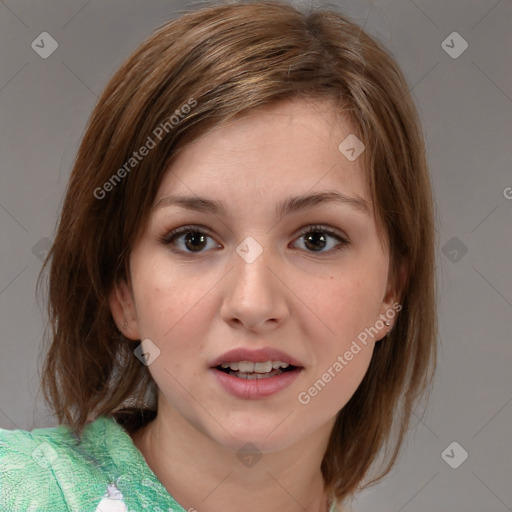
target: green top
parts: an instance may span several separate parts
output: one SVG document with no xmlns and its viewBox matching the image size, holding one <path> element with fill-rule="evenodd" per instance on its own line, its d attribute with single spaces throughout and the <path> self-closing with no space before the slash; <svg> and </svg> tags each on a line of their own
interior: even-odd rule
<svg viewBox="0 0 512 512">
<path fill-rule="evenodd" d="M 82 512 L 133 512 L 137 511 L 160 512 L 187 512 L 171 496 L 152 471 L 126 431 L 111 417 L 102 416 L 85 426 L 80 443 L 69 426 L 63 425 L 54 428 L 36 429 L 32 431 L 0 429 L 0 511 L 5 512 L 61 512 L 65 511 Z M 197 512 L 195 508 L 190 508 L 188 512 Z"/>
<path fill-rule="evenodd" d="M 69 426 L 62 425 L 54 428 L 36 429 L 31 432 L 20 430 L 11 431 L 0 429 L 0 508 L 1 512 L 41 511 L 56 512 L 67 511 L 88 512 L 128 512 L 146 510 L 153 512 L 186 512 L 183 508 L 173 499 L 151 470 L 128 434 L 113 418 L 102 416 L 85 426 L 80 443 Z"/>
</svg>

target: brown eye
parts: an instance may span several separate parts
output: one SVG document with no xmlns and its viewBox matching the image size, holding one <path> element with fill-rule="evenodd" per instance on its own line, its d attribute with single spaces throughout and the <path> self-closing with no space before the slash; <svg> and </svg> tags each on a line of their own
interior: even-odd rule
<svg viewBox="0 0 512 512">
<path fill-rule="evenodd" d="M 320 251 L 324 249 L 327 244 L 327 240 L 324 234 L 318 231 L 314 231 L 304 235 L 305 245 L 308 249 L 315 251 Z"/>
<path fill-rule="evenodd" d="M 328 228 L 320 226 L 312 226 L 303 230 L 297 240 L 303 240 L 303 246 L 308 252 L 325 253 L 335 250 L 341 249 L 348 245 L 349 241 L 338 233 Z"/>
<path fill-rule="evenodd" d="M 170 247 L 175 252 L 188 254 L 205 252 L 205 249 L 219 248 L 221 246 L 214 241 L 212 237 L 202 230 L 197 227 L 189 226 L 185 226 L 172 231 L 160 238 L 160 242 L 165 245 Z"/>
<path fill-rule="evenodd" d="M 203 233 L 197 232 L 187 232 L 184 236 L 184 241 L 185 247 L 189 250 L 194 252 L 202 250 L 207 244 L 207 237 Z"/>
</svg>

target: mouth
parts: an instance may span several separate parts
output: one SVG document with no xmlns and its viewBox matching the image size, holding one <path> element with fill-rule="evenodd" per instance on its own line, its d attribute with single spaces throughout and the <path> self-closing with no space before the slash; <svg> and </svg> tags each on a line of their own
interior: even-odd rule
<svg viewBox="0 0 512 512">
<path fill-rule="evenodd" d="M 257 349 L 239 348 L 227 352 L 210 362 L 209 367 L 212 374 L 223 389 L 232 395 L 240 399 L 251 400 L 267 398 L 276 394 L 292 385 L 305 369 L 300 361 L 279 350 L 269 347 Z"/>
<path fill-rule="evenodd" d="M 300 367 L 281 361 L 275 361 L 269 360 L 262 362 L 240 361 L 223 362 L 215 367 L 218 370 L 233 377 L 247 380 L 266 379 L 287 373 L 299 370 Z"/>
</svg>

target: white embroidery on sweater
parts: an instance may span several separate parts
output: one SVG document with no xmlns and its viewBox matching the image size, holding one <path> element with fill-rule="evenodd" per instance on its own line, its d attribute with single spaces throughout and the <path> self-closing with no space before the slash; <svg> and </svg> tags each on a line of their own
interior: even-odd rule
<svg viewBox="0 0 512 512">
<path fill-rule="evenodd" d="M 112 482 L 108 486 L 106 494 L 98 505 L 95 512 L 128 512 L 124 499 L 122 494 Z"/>
</svg>

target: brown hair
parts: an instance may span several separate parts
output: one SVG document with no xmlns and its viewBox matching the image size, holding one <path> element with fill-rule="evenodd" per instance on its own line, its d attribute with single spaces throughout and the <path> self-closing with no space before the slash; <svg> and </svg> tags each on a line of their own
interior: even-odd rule
<svg viewBox="0 0 512 512">
<path fill-rule="evenodd" d="M 347 114 L 367 150 L 363 154 L 376 220 L 389 242 L 393 276 L 397 281 L 400 267 L 406 269 L 400 284 L 402 309 L 388 339 L 377 344 L 366 376 L 346 406 L 339 413 L 321 467 L 327 489 L 338 502 L 354 493 L 383 448 L 388 456 L 376 480 L 385 475 L 394 463 L 410 419 L 414 404 L 429 384 L 435 367 L 436 335 L 433 204 L 421 128 L 408 87 L 395 62 L 379 44 L 339 13 L 315 9 L 306 14 L 287 4 L 275 2 L 231 3 L 194 11 L 164 25 L 128 58 L 109 82 L 91 116 L 71 174 L 56 236 L 43 269 L 50 263 L 48 279 L 50 343 L 43 370 L 43 394 L 61 422 L 67 422 L 79 434 L 90 416 L 112 415 L 131 432 L 156 416 L 156 406 L 145 401 L 154 383 L 147 368 L 132 354 L 138 343 L 123 336 L 112 319 L 108 298 L 116 282 L 126 278 L 131 247 L 146 223 L 149 211 L 170 158 L 185 144 L 217 125 L 250 109 L 291 97 L 328 98 Z M 141 161 L 129 160 L 164 125 L 168 129 Z"/>
</svg>

